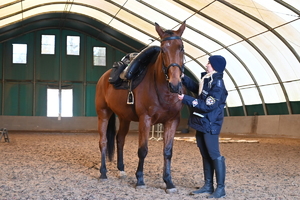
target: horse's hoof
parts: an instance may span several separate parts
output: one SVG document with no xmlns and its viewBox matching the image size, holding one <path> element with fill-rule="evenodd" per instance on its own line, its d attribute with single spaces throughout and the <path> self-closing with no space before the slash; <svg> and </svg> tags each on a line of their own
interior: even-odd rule
<svg viewBox="0 0 300 200">
<path fill-rule="evenodd" d="M 120 171 L 119 178 L 122 179 L 126 178 L 127 176 L 126 172 L 124 171 Z"/>
<path fill-rule="evenodd" d="M 106 178 L 100 178 L 99 181 L 103 182 L 109 180 Z"/>
<path fill-rule="evenodd" d="M 173 194 L 178 192 L 177 188 L 172 188 L 170 189 L 166 189 L 166 193 L 169 194 Z"/>
<path fill-rule="evenodd" d="M 105 175 L 100 175 L 100 178 L 98 179 L 103 180 L 107 180 L 107 176 Z"/>
<path fill-rule="evenodd" d="M 145 189 L 146 187 L 146 185 L 138 185 L 137 184 L 136 189 Z"/>
</svg>

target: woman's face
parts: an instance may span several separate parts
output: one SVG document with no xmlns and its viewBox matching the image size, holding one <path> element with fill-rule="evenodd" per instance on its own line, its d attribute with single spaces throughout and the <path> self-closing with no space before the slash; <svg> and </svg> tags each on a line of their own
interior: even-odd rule
<svg viewBox="0 0 300 200">
<path fill-rule="evenodd" d="M 206 66 L 206 72 L 209 73 L 213 72 L 214 70 L 210 62 L 208 62 Z"/>
</svg>

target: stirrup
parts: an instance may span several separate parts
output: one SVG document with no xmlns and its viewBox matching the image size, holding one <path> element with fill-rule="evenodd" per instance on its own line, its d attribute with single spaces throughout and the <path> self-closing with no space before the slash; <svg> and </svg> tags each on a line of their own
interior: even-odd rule
<svg viewBox="0 0 300 200">
<path fill-rule="evenodd" d="M 127 99 L 127 104 L 131 104 L 130 105 L 134 104 L 134 95 L 132 91 L 132 81 L 128 81 L 129 87 L 129 91 Z"/>
<path fill-rule="evenodd" d="M 127 99 L 127 104 L 134 104 L 134 95 L 132 91 L 129 91 Z"/>
</svg>

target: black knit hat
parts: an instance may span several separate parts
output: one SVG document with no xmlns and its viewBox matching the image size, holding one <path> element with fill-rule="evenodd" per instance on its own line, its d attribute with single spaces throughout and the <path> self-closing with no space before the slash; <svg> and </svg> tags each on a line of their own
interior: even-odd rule
<svg viewBox="0 0 300 200">
<path fill-rule="evenodd" d="M 225 70 L 226 62 L 225 58 L 222 56 L 218 55 L 214 55 L 209 57 L 209 61 L 211 64 L 215 71 L 219 72 L 223 72 Z"/>
</svg>

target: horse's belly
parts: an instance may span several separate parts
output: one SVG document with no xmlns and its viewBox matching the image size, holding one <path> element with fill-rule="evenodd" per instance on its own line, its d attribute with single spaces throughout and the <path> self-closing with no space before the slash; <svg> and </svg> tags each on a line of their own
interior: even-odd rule
<svg viewBox="0 0 300 200">
<path fill-rule="evenodd" d="M 107 94 L 106 101 L 109 108 L 120 118 L 122 118 L 129 121 L 138 121 L 138 118 L 135 112 L 134 113 L 135 108 L 133 107 L 136 105 L 132 104 L 127 104 L 127 100 L 128 92 L 127 90 L 115 90 L 113 89 L 114 92 L 110 93 Z"/>
</svg>

